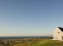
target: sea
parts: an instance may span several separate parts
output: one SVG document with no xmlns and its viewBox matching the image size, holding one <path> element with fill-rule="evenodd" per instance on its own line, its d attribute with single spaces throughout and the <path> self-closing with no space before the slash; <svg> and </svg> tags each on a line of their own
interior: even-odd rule
<svg viewBox="0 0 63 46">
<path fill-rule="evenodd" d="M 53 38 L 50 36 L 10 36 L 6 37 L 0 37 L 0 40 L 11 39 L 16 39 L 27 38 Z"/>
</svg>

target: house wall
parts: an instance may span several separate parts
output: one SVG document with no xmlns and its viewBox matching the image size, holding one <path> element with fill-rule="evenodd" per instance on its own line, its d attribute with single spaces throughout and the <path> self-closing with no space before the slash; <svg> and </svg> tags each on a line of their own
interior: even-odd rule
<svg viewBox="0 0 63 46">
<path fill-rule="evenodd" d="M 58 27 L 54 30 L 53 35 L 53 39 L 56 40 L 62 40 L 63 33 Z"/>
</svg>

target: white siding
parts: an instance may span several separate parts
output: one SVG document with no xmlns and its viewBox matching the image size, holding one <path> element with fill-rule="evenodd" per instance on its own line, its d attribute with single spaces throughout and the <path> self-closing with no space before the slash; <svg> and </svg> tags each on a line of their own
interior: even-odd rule
<svg viewBox="0 0 63 46">
<path fill-rule="evenodd" d="M 58 28 L 56 28 L 53 33 L 53 39 L 56 40 L 62 40 L 63 32 Z"/>
</svg>

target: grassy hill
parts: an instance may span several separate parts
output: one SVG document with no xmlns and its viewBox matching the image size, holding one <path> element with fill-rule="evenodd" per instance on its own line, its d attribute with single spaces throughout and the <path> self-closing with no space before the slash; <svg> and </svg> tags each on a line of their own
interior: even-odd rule
<svg viewBox="0 0 63 46">
<path fill-rule="evenodd" d="M 63 46 L 63 41 L 53 40 L 52 40 L 49 38 L 22 38 L 24 39 L 19 39 L 9 40 L 3 40 L 2 42 L 0 39 L 0 46 Z M 5 41 L 6 41 L 8 42 L 6 43 Z"/>
<path fill-rule="evenodd" d="M 63 41 L 53 40 L 46 38 L 42 39 L 34 39 L 36 40 L 32 39 L 31 41 L 26 41 L 26 44 L 25 42 L 21 44 L 14 44 L 17 46 L 63 46 Z"/>
<path fill-rule="evenodd" d="M 63 41 L 51 40 L 43 40 L 41 41 L 31 45 L 29 46 L 63 46 Z"/>
</svg>

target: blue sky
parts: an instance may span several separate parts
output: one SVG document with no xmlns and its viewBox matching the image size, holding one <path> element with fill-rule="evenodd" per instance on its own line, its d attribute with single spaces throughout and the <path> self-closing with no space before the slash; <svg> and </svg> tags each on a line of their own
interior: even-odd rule
<svg viewBox="0 0 63 46">
<path fill-rule="evenodd" d="M 48 36 L 52 35 L 53 30 L 57 27 L 59 26 L 63 27 L 63 0 L 0 0 L 0 36 Z"/>
</svg>

